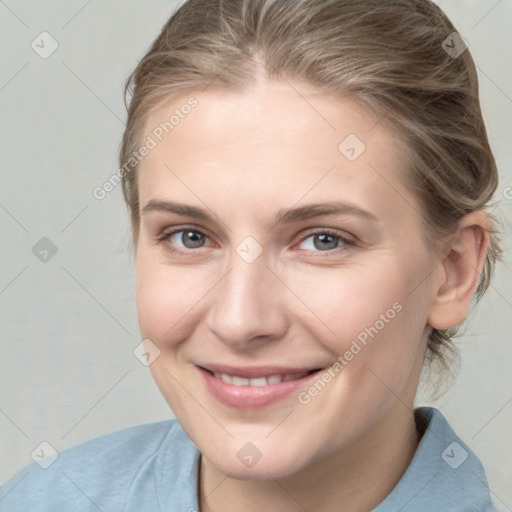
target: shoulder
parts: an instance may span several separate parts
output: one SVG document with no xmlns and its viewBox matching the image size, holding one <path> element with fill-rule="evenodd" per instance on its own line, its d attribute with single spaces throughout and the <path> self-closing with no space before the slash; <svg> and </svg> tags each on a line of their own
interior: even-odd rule
<svg viewBox="0 0 512 512">
<path fill-rule="evenodd" d="M 491 500 L 486 473 L 479 459 L 466 443 L 456 434 L 440 411 L 431 407 L 420 407 L 414 411 L 418 430 L 423 433 L 420 443 L 408 468 L 398 484 L 386 499 L 376 508 L 373 512 L 386 512 L 394 510 L 413 511 L 418 512 L 434 510 L 442 510 L 446 512 L 496 512 Z"/>
<path fill-rule="evenodd" d="M 197 450 L 177 421 L 173 419 L 131 427 L 93 439 L 58 453 L 56 457 L 45 457 L 44 447 L 38 460 L 26 467 L 2 486 L 0 490 L 0 512 L 60 510 L 76 508 L 83 510 L 124 510 L 124 506 L 134 488 L 149 501 L 157 500 L 155 482 L 168 460 L 175 463 L 170 465 L 175 472 L 186 471 L 196 458 Z"/>
</svg>

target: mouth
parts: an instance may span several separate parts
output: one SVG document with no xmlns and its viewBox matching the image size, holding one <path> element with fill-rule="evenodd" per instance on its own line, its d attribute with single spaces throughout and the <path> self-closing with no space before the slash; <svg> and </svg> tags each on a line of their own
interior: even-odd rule
<svg viewBox="0 0 512 512">
<path fill-rule="evenodd" d="M 283 382 L 296 381 L 321 370 L 317 369 L 294 373 L 275 374 L 267 376 L 260 376 L 249 378 L 238 375 L 213 371 L 203 368 L 207 372 L 214 377 L 221 380 L 225 383 L 234 385 L 235 386 L 253 386 L 260 387 L 279 384 Z"/>
<path fill-rule="evenodd" d="M 216 365 L 209 365 L 208 367 L 197 366 L 207 390 L 216 400 L 227 406 L 236 408 L 249 409 L 259 408 L 271 405 L 288 397 L 294 393 L 298 394 L 301 388 L 307 387 L 317 374 L 326 368 L 286 368 L 280 367 L 238 368 Z"/>
</svg>

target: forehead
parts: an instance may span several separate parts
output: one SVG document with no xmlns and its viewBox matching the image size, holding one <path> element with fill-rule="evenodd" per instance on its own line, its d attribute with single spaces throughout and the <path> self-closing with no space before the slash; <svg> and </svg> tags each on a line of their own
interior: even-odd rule
<svg viewBox="0 0 512 512">
<path fill-rule="evenodd" d="M 213 200 L 228 197 L 233 200 L 233 210 L 253 205 L 272 204 L 296 202 L 302 198 L 314 200 L 351 199 L 360 202 L 360 206 L 386 207 L 398 214 L 400 196 L 408 193 L 404 187 L 406 167 L 399 137 L 391 125 L 353 99 L 327 95 L 308 85 L 284 82 L 262 82 L 249 89 L 236 92 L 213 88 L 183 95 L 174 99 L 148 116 L 143 137 L 152 139 L 155 145 L 139 165 L 139 189 L 142 204 L 153 197 L 169 194 L 186 195 L 194 204 L 198 202 L 198 193 L 215 193 Z M 195 103 L 195 107 L 184 107 Z"/>
</svg>

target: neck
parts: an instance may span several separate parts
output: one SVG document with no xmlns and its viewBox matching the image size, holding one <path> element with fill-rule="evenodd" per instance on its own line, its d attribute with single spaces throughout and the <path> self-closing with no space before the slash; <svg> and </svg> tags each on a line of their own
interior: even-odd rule
<svg viewBox="0 0 512 512">
<path fill-rule="evenodd" d="M 420 437 L 417 431 L 412 410 L 398 400 L 384 417 L 351 446 L 286 478 L 261 481 L 236 480 L 220 472 L 203 456 L 200 463 L 199 484 L 199 500 L 201 512 L 253 512 L 263 509 L 279 510 L 283 512 L 295 512 L 301 510 L 314 510 L 318 512 L 346 511 L 355 512 L 369 512 L 379 504 L 394 488 L 408 467 L 418 445 Z"/>
</svg>

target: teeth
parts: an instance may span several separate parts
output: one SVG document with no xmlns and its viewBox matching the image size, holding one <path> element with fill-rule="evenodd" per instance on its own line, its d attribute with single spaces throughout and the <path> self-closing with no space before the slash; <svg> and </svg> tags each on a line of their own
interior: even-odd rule
<svg viewBox="0 0 512 512">
<path fill-rule="evenodd" d="M 274 384 L 280 384 L 278 383 L 282 382 L 282 377 L 279 375 L 274 375 L 276 376 L 271 376 L 266 379 L 267 383 L 271 385 Z"/>
<path fill-rule="evenodd" d="M 239 386 L 243 386 L 251 384 L 250 383 L 250 379 L 234 376 L 232 378 L 232 384 Z"/>
<path fill-rule="evenodd" d="M 232 381 L 231 377 L 229 375 L 225 374 L 217 374 L 216 372 L 215 376 L 218 377 L 220 377 L 223 381 L 227 383 L 231 383 Z"/>
<path fill-rule="evenodd" d="M 268 384 L 268 380 L 266 378 L 262 377 L 258 378 L 250 379 L 242 379 L 245 380 L 249 380 L 249 385 L 256 386 L 265 386 Z"/>
<path fill-rule="evenodd" d="M 251 379 L 237 376 L 232 376 L 224 373 L 214 372 L 214 376 L 226 383 L 238 386 L 253 386 L 260 387 L 268 385 L 278 384 L 284 381 L 296 380 L 305 376 L 310 372 L 306 372 L 282 375 L 274 375 L 267 377 L 259 377 Z"/>
</svg>

